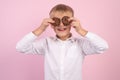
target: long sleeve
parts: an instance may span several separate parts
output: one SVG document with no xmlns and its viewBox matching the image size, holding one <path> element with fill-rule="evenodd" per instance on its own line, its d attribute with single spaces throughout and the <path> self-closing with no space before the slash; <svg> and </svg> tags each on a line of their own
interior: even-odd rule
<svg viewBox="0 0 120 80">
<path fill-rule="evenodd" d="M 22 52 L 20 53 L 25 53 L 38 54 L 43 54 L 44 52 L 44 41 L 42 41 L 42 40 L 38 42 L 34 40 L 38 39 L 37 38 L 37 36 L 35 36 L 31 31 L 30 33 L 26 35 L 19 41 L 18 42 L 16 46 L 17 51 Z"/>
<path fill-rule="evenodd" d="M 91 54 L 102 53 L 107 49 L 108 49 L 108 45 L 106 41 L 97 35 L 93 33 L 89 32 L 88 32 L 85 37 L 85 40 L 82 41 L 82 46 L 83 52 L 87 55 Z"/>
</svg>

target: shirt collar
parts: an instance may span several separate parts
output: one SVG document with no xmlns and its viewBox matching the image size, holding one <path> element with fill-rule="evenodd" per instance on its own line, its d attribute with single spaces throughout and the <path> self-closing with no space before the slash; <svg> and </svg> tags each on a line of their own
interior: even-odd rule
<svg viewBox="0 0 120 80">
<path fill-rule="evenodd" d="M 74 37 L 73 39 L 72 32 L 69 38 L 64 41 L 67 41 L 74 42 Z M 54 38 L 55 41 L 61 41 L 63 40 L 59 39 L 60 38 L 56 35 Z"/>
</svg>

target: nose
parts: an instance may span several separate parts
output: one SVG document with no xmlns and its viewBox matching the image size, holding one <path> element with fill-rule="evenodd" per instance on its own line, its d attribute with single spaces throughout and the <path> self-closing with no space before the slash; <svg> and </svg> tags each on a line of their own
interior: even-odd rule
<svg viewBox="0 0 120 80">
<path fill-rule="evenodd" d="M 64 25 L 61 20 L 60 22 L 60 27 L 63 27 Z"/>
</svg>

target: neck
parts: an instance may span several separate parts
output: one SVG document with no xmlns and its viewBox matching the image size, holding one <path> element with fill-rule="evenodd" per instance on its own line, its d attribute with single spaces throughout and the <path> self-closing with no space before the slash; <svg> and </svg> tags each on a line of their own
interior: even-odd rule
<svg viewBox="0 0 120 80">
<path fill-rule="evenodd" d="M 64 41 L 72 36 L 71 32 L 70 34 L 69 34 L 65 36 L 60 36 L 56 35 L 57 37 L 58 38 Z"/>
</svg>

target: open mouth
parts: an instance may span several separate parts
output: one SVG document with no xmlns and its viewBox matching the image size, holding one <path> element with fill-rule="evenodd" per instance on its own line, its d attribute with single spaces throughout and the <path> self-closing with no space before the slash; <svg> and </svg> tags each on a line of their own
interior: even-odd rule
<svg viewBox="0 0 120 80">
<path fill-rule="evenodd" d="M 56 30 L 60 31 L 64 31 L 68 29 L 66 28 L 61 28 Z"/>
</svg>

